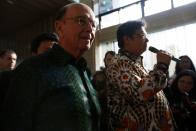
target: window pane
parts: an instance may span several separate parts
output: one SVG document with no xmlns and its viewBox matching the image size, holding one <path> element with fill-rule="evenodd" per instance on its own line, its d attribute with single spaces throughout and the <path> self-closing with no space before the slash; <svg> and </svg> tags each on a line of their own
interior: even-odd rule
<svg viewBox="0 0 196 131">
<path fill-rule="evenodd" d="M 196 0 L 173 0 L 174 2 L 174 7 L 178 7 L 184 5 L 189 4 L 193 2 L 196 2 Z"/>
<path fill-rule="evenodd" d="M 127 7 L 119 11 L 121 12 L 119 12 L 120 18 L 120 23 L 126 22 L 126 21 L 130 20 L 134 20 L 138 19 L 142 17 L 141 8 L 140 4 L 134 4 L 134 5 Z"/>
<path fill-rule="evenodd" d="M 129 20 L 133 20 L 140 19 L 142 17 L 141 8 L 140 4 L 135 4 L 131 6 L 129 6 L 119 11 L 117 11 L 107 15 L 101 17 L 101 28 L 105 28 L 110 26 L 117 25 L 117 24 L 125 22 Z"/>
<path fill-rule="evenodd" d="M 99 13 L 99 5 L 98 7 L 99 4 L 98 3 L 94 3 L 94 8 L 93 6 L 95 15 L 98 15 Z"/>
<path fill-rule="evenodd" d="M 171 0 L 149 0 L 145 2 L 145 7 L 144 8 L 145 12 L 145 16 L 151 15 L 157 13 L 167 10 L 171 9 Z"/>
<path fill-rule="evenodd" d="M 111 26 L 119 24 L 119 13 L 118 12 L 114 12 L 112 13 L 101 17 L 101 28 L 105 28 Z"/>
<path fill-rule="evenodd" d="M 137 2 L 139 0 L 94 0 L 94 11 L 96 15 L 104 13 L 114 9 L 118 9 L 117 8 L 125 6 L 129 4 Z"/>
<path fill-rule="evenodd" d="M 137 0 L 113 0 L 113 9 L 118 8 L 129 4 L 139 1 Z"/>
<path fill-rule="evenodd" d="M 99 10 L 100 8 L 100 13 L 103 13 L 109 11 L 113 9 L 112 2 L 112 0 L 100 0 L 100 4 L 98 5 L 100 5 Z"/>
</svg>

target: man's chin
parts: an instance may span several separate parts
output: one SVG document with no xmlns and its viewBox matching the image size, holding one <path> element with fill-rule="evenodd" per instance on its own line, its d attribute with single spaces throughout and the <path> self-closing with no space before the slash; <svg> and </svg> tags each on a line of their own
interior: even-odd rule
<svg viewBox="0 0 196 131">
<path fill-rule="evenodd" d="M 84 51 L 86 51 L 90 49 L 90 46 L 86 46 L 81 49 Z"/>
<path fill-rule="evenodd" d="M 90 49 L 91 45 L 90 42 L 85 42 L 83 43 L 82 43 L 81 47 L 82 49 L 86 49 L 86 50 Z"/>
</svg>

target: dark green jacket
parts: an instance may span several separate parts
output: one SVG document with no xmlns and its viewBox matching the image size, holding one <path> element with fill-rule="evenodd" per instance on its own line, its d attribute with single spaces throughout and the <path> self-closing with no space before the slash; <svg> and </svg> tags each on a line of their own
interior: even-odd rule
<svg viewBox="0 0 196 131">
<path fill-rule="evenodd" d="M 3 121 L 3 127 L 5 131 L 99 131 L 99 119 L 100 109 L 95 90 L 93 88 L 89 80 L 85 70 L 85 62 L 82 60 L 78 62 L 70 55 L 63 50 L 59 45 L 55 45 L 52 49 L 45 53 L 39 56 L 30 58 L 26 60 L 21 64 L 14 70 L 13 75 L 10 82 L 10 88 L 6 97 L 5 103 L 3 109 L 4 114 Z"/>
</svg>

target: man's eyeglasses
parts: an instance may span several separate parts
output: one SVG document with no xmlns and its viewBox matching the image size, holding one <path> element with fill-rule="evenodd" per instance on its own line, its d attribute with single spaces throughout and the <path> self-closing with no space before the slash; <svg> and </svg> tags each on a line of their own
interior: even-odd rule
<svg viewBox="0 0 196 131">
<path fill-rule="evenodd" d="M 148 35 L 143 33 L 139 34 L 141 33 L 137 33 L 133 35 L 135 36 L 145 38 L 149 37 L 148 36 Z"/>
<path fill-rule="evenodd" d="M 95 31 L 97 28 L 97 22 L 88 18 L 84 16 L 78 16 L 76 17 L 69 17 L 64 19 L 67 20 L 74 20 L 72 21 L 79 23 L 77 24 L 84 27 L 87 26 L 90 22 L 90 24 Z"/>
</svg>

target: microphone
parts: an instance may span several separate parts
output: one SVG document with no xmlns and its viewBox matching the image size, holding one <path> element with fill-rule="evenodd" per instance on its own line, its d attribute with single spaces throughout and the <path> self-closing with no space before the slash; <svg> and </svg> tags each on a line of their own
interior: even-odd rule
<svg viewBox="0 0 196 131">
<path fill-rule="evenodd" d="M 154 53 L 158 53 L 160 51 L 156 48 L 151 46 L 149 47 L 149 51 L 150 51 Z M 173 55 L 171 59 L 176 62 L 179 62 L 181 60 L 177 58 L 176 59 Z"/>
</svg>

